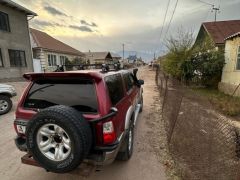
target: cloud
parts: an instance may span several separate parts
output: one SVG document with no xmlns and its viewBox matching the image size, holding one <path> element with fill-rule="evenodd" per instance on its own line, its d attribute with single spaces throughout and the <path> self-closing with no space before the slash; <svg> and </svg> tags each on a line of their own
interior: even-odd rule
<svg viewBox="0 0 240 180">
<path fill-rule="evenodd" d="M 66 14 L 55 8 L 51 6 L 45 6 L 44 9 L 49 13 L 55 16 L 55 15 L 64 16 L 68 16 Z"/>
<path fill-rule="evenodd" d="M 47 27 L 61 27 L 59 28 L 64 27 L 65 27 L 67 26 L 59 23 L 53 22 L 52 22 L 41 20 L 39 20 L 35 19 L 32 23 L 31 21 L 31 25 L 35 26 L 36 27 L 41 29 Z"/>
<path fill-rule="evenodd" d="M 45 21 L 37 20 L 35 18 L 34 23 L 34 24 L 45 27 L 48 26 L 53 26 L 53 24 L 49 22 Z"/>
<path fill-rule="evenodd" d="M 79 30 L 83 32 L 92 32 L 94 31 L 90 28 L 86 26 L 82 26 L 70 25 L 69 27 L 73 29 Z"/>
<path fill-rule="evenodd" d="M 98 25 L 97 24 L 93 22 L 89 23 L 87 21 L 83 20 L 80 21 L 82 25 L 84 25 L 94 27 L 98 27 Z"/>
</svg>

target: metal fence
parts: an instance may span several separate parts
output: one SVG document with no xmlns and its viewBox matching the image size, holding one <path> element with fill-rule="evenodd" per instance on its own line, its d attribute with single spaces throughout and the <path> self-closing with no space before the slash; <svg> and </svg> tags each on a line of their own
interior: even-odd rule
<svg viewBox="0 0 240 180">
<path fill-rule="evenodd" d="M 177 165 L 180 169 L 182 178 L 188 180 L 240 180 L 240 131 L 232 121 L 216 112 L 209 101 L 195 93 L 181 84 L 178 80 L 169 77 L 162 72 L 160 68 L 156 68 L 156 82 L 160 92 L 162 112 L 162 114 L 166 129 L 169 148 L 169 151 Z"/>
</svg>

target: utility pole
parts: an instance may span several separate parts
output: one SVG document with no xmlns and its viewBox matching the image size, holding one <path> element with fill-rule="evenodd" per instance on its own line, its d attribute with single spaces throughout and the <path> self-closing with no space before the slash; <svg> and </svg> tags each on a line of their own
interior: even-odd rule
<svg viewBox="0 0 240 180">
<path fill-rule="evenodd" d="M 124 50 L 125 52 L 124 48 L 125 44 L 124 43 L 122 44 L 123 48 L 123 61 L 124 59 Z"/>
<path fill-rule="evenodd" d="M 215 23 L 217 19 L 217 13 L 219 13 L 220 9 L 221 8 L 216 8 L 213 4 L 212 12 L 215 11 L 214 14 L 215 12 Z"/>
</svg>

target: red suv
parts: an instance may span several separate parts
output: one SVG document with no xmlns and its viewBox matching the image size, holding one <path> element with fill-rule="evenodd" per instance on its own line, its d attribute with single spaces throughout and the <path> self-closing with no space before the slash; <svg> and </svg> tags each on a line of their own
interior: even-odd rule
<svg viewBox="0 0 240 180">
<path fill-rule="evenodd" d="M 30 82 L 20 100 L 16 112 L 16 118 L 14 125 L 17 135 L 15 142 L 18 148 L 22 151 L 26 151 L 28 154 L 21 158 L 23 163 L 34 165 L 38 165 L 44 168 L 48 171 L 59 173 L 64 173 L 73 170 L 85 160 L 92 161 L 97 165 L 103 165 L 111 163 L 115 159 L 126 160 L 130 159 L 133 151 L 134 129 L 139 113 L 143 107 L 143 99 L 142 95 L 143 91 L 141 87 L 145 81 L 136 79 L 137 69 L 131 70 L 110 71 L 90 70 L 73 71 L 65 72 L 41 73 L 24 74 L 24 77 Z"/>
</svg>

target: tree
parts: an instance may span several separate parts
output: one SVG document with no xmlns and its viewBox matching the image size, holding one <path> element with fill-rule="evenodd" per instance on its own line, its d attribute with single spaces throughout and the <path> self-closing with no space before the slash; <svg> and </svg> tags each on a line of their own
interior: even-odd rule
<svg viewBox="0 0 240 180">
<path fill-rule="evenodd" d="M 163 65 L 162 63 L 163 69 L 164 71 L 169 74 L 178 79 L 182 79 L 182 78 L 184 75 L 184 69 L 188 66 L 184 65 L 183 67 L 184 62 L 189 60 L 190 56 L 191 58 L 192 51 L 191 46 L 192 48 L 193 38 L 193 33 L 189 31 L 190 32 L 184 32 L 183 30 L 179 30 L 176 38 L 172 36 L 167 40 L 167 44 L 166 45 L 169 51 L 165 57 L 165 60 L 163 60 Z"/>
<path fill-rule="evenodd" d="M 80 57 L 78 57 L 74 58 L 74 60 L 72 62 L 73 65 L 79 65 L 86 64 L 86 60 L 84 58 Z"/>
<path fill-rule="evenodd" d="M 217 88 L 218 84 L 221 80 L 222 70 L 225 63 L 224 53 L 223 49 L 215 47 L 213 43 L 210 38 L 205 38 L 202 44 L 195 47 L 194 46 L 193 52 L 194 52 L 191 58 L 191 61 L 193 68 L 195 72 L 194 76 L 200 76 L 201 82 L 204 86 Z"/>
<path fill-rule="evenodd" d="M 177 38 L 171 37 L 167 42 L 167 46 L 169 51 L 165 57 L 162 65 L 165 72 L 182 81 L 187 84 L 194 79 L 199 79 L 202 85 L 209 87 L 217 87 L 218 83 L 221 79 L 222 70 L 224 65 L 224 51 L 220 48 L 216 48 L 214 44 L 210 38 L 203 39 L 202 43 L 192 47 L 193 37 L 191 32 L 187 32 L 179 31 Z"/>
</svg>

